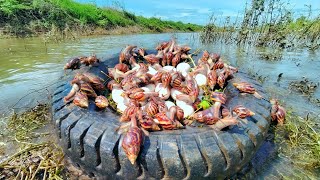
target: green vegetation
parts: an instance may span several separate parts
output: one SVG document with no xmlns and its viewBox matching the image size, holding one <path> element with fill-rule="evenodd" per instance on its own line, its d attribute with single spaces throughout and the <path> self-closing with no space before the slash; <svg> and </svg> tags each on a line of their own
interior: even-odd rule
<svg viewBox="0 0 320 180">
<path fill-rule="evenodd" d="M 302 118 L 294 114 L 290 111 L 287 111 L 286 122 L 283 127 L 275 127 L 275 139 L 279 146 L 280 147 L 279 152 L 292 160 L 293 164 L 299 167 L 302 167 L 314 173 L 320 173 L 320 127 L 317 122 L 318 116 L 312 117 L 309 113 L 306 117 Z"/>
<path fill-rule="evenodd" d="M 185 24 L 181 22 L 163 21 L 157 18 L 146 18 L 141 16 L 137 16 L 123 9 L 121 10 L 113 8 L 100 8 L 92 4 L 83 4 L 75 2 L 72 0 L 0 0 L 0 28 L 0 33 L 19 36 L 48 33 L 54 34 L 59 33 L 67 36 L 75 32 L 80 35 L 99 34 L 105 34 L 112 30 L 120 28 L 128 28 L 127 32 L 155 32 L 178 31 L 195 31 L 200 30 L 201 26 L 193 24 Z"/>
<path fill-rule="evenodd" d="M 289 83 L 289 88 L 292 90 L 302 94 L 305 97 L 312 103 L 313 103 L 320 107 L 320 98 L 317 98 L 315 95 L 315 93 L 319 86 L 319 83 L 313 82 L 310 80 L 304 77 L 303 76 L 302 80 L 293 81 Z"/>
<path fill-rule="evenodd" d="M 210 21 L 203 29 L 201 33 L 201 39 L 203 43 L 209 43 L 219 41 L 226 43 L 234 42 L 240 45 L 250 45 L 266 47 L 290 48 L 299 47 L 306 47 L 312 50 L 314 50 L 320 47 L 320 13 L 313 17 L 311 6 L 307 6 L 308 16 L 302 16 L 296 19 L 295 20 L 293 10 L 289 10 L 287 5 L 281 0 L 252 0 L 250 5 L 245 8 L 243 17 L 238 18 L 235 22 L 230 22 L 230 17 L 226 17 L 222 22 L 217 23 L 217 17 L 212 16 Z"/>
<path fill-rule="evenodd" d="M 0 143 L 7 145 L 2 148 L 4 152 L 6 148 L 10 152 L 8 157 L 0 162 L 0 179 L 62 179 L 62 172 L 64 167 L 63 160 L 64 155 L 63 154 L 62 149 L 50 140 L 45 140 L 45 136 L 49 136 L 49 133 L 41 133 L 40 130 L 50 123 L 49 112 L 49 106 L 41 104 L 21 114 L 14 113 L 8 120 L 6 129 L 9 131 L 5 134 L 6 141 Z M 13 149 L 12 146 L 18 147 Z M 40 141 L 37 137 L 41 137 Z M 46 138 L 50 139 L 52 138 L 48 137 Z M 15 149 L 15 152 L 11 151 Z"/>
<path fill-rule="evenodd" d="M 8 122 L 7 127 L 10 132 L 8 137 L 15 140 L 19 142 L 28 140 L 36 137 L 40 134 L 34 132 L 35 130 L 40 128 L 44 126 L 49 121 L 49 117 L 48 113 L 49 109 L 47 105 L 41 105 L 41 104 L 21 114 L 14 113 L 10 118 Z"/>
</svg>

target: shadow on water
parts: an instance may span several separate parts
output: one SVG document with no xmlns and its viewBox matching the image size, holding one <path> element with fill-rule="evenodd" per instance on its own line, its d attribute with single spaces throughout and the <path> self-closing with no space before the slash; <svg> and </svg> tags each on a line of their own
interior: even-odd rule
<svg viewBox="0 0 320 180">
<path fill-rule="evenodd" d="M 221 54 L 223 59 L 238 67 L 242 71 L 248 73 L 262 83 L 264 87 L 272 97 L 280 99 L 286 107 L 292 107 L 293 111 L 299 115 L 303 116 L 309 113 L 316 115 L 320 113 L 320 91 L 318 87 L 320 79 L 319 71 L 320 67 L 320 51 L 296 50 L 285 50 L 280 52 L 276 52 L 272 49 L 265 48 L 243 47 L 237 46 L 233 44 L 215 44 L 205 45 L 199 43 L 199 35 L 195 33 L 180 33 L 174 34 L 168 33 L 166 34 L 120 35 L 114 36 L 90 37 L 81 38 L 77 41 L 56 43 L 44 43 L 42 39 L 38 38 L 18 39 L 0 39 L 0 52 L 1 56 L 0 77 L 0 114 L 8 115 L 14 109 L 16 113 L 21 108 L 32 107 L 41 102 L 46 102 L 52 92 L 51 88 L 64 73 L 62 67 L 68 59 L 75 56 L 95 54 L 101 58 L 107 58 L 118 52 L 128 44 L 132 44 L 149 49 L 154 48 L 159 42 L 169 40 L 172 36 L 176 37 L 180 44 L 187 44 L 191 46 L 194 51 L 198 49 L 202 50 L 206 49 L 210 52 L 217 52 Z M 313 93 L 307 96 L 291 86 L 292 82 L 298 82 L 307 79 L 318 86 L 314 88 Z M 263 171 L 271 174 L 273 167 L 283 166 L 287 161 L 280 160 L 274 156 L 270 168 Z M 272 157 L 273 145 L 265 144 L 266 148 Z"/>
</svg>

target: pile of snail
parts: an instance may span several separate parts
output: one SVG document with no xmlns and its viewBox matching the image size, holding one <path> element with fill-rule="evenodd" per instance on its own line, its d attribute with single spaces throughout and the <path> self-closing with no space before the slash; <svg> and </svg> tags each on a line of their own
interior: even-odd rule
<svg viewBox="0 0 320 180">
<path fill-rule="evenodd" d="M 119 120 L 122 124 L 118 130 L 124 134 L 122 141 L 122 147 L 131 163 L 134 164 L 139 153 L 143 138 L 143 134 L 148 135 L 150 131 L 172 130 L 183 128 L 196 122 L 205 124 L 217 131 L 229 126 L 236 125 L 240 122 L 246 123 L 245 118 L 254 115 L 254 112 L 243 106 L 239 105 L 230 110 L 221 106 L 226 102 L 227 98 L 223 91 L 226 85 L 227 80 L 232 78 L 238 69 L 223 62 L 219 54 L 204 51 L 202 56 L 198 61 L 197 65 L 194 63 L 193 54 L 188 52 L 192 49 L 188 46 L 179 46 L 173 38 L 170 41 L 159 44 L 156 48 L 158 54 L 146 54 L 146 50 L 130 45 L 126 47 L 120 52 L 119 59 L 119 63 L 113 68 L 109 68 L 107 76 L 111 79 L 105 87 L 105 81 L 92 73 L 77 73 L 71 82 L 72 88 L 69 94 L 64 98 L 65 102 L 73 100 L 74 104 L 83 108 L 87 108 L 89 103 L 88 98 L 95 98 L 95 103 L 97 107 L 102 109 L 107 108 L 109 104 L 113 103 L 116 110 L 121 113 Z M 65 69 L 78 69 L 83 64 L 87 66 L 93 65 L 100 62 L 94 55 L 87 57 L 81 57 L 72 59 L 66 64 Z M 241 92 L 253 94 L 256 98 L 262 98 L 251 84 L 247 82 L 240 82 L 232 84 Z M 280 122 L 284 121 L 285 113 L 284 109 L 278 104 L 276 100 L 273 100 L 272 118 Z M 96 92 L 101 92 L 108 91 L 109 99 L 102 95 L 98 96 Z"/>
</svg>

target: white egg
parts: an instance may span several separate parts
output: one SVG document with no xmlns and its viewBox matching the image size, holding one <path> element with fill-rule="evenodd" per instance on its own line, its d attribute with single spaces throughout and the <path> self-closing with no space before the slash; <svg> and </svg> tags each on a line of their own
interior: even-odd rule
<svg viewBox="0 0 320 180">
<path fill-rule="evenodd" d="M 195 79 L 198 85 L 201 86 L 208 84 L 207 83 L 207 79 L 205 75 L 201 74 L 197 74 L 195 77 Z"/>
<path fill-rule="evenodd" d="M 159 83 L 156 85 L 155 92 L 157 92 L 163 87 L 162 84 L 163 83 Z"/>
<path fill-rule="evenodd" d="M 149 71 L 146 73 L 153 75 L 155 75 L 157 73 L 157 69 L 156 71 L 153 67 L 149 66 L 148 69 Z"/>
<path fill-rule="evenodd" d="M 131 71 L 135 71 L 139 69 L 140 67 L 140 65 L 138 64 L 132 68 Z"/>
<path fill-rule="evenodd" d="M 144 92 L 150 92 L 150 90 L 146 87 L 142 87 L 140 88 L 144 90 Z"/>
<path fill-rule="evenodd" d="M 154 92 L 155 90 L 155 86 L 156 88 L 155 84 L 149 84 L 144 87 L 147 88 L 148 88 L 150 92 Z"/>
<path fill-rule="evenodd" d="M 123 102 L 121 102 L 117 104 L 117 109 L 121 111 L 122 112 L 124 112 L 127 107 Z"/>
<path fill-rule="evenodd" d="M 166 69 L 164 70 L 175 72 L 176 70 L 176 68 L 172 66 L 164 66 L 163 69 Z"/>
<path fill-rule="evenodd" d="M 183 101 L 177 100 L 176 102 L 177 106 L 179 106 L 184 112 L 184 118 L 189 116 L 193 114 L 194 112 L 194 107 L 193 109 L 192 105 L 188 104 L 187 103 Z"/>
<path fill-rule="evenodd" d="M 120 96 L 125 92 L 121 89 L 113 89 L 112 92 L 112 98 L 114 102 L 119 103 L 124 101 L 124 97 Z"/>
<path fill-rule="evenodd" d="M 168 99 L 170 96 L 170 89 L 169 87 L 165 88 L 162 84 L 163 83 L 158 83 L 155 89 L 156 90 L 154 91 L 159 93 L 159 97 L 164 100 Z"/>
<path fill-rule="evenodd" d="M 184 77 L 186 77 L 188 73 L 189 72 L 181 72 L 181 75 Z"/>
<path fill-rule="evenodd" d="M 176 96 L 182 94 L 184 94 L 180 91 L 175 89 L 171 89 L 171 97 L 175 100 L 176 100 Z"/>
<path fill-rule="evenodd" d="M 170 108 L 171 107 L 176 105 L 171 101 L 165 101 L 165 105 L 166 105 L 169 110 Z"/>
<path fill-rule="evenodd" d="M 178 72 L 183 73 L 181 74 L 185 77 L 188 72 L 190 71 L 191 67 L 188 63 L 186 63 L 182 62 L 184 63 L 180 63 L 176 66 L 178 67 L 176 68 Z"/>
</svg>

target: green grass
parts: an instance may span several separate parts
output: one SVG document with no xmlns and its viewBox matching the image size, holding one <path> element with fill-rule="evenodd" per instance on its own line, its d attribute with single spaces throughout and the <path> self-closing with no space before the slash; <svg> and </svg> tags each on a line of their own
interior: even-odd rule
<svg viewBox="0 0 320 180">
<path fill-rule="evenodd" d="M 179 21 L 180 22 L 167 21 L 163 21 L 157 18 L 147 18 L 140 16 L 138 16 L 137 19 L 137 23 L 146 28 L 154 31 L 161 32 L 166 31 L 164 30 L 169 29 L 181 31 L 196 31 L 200 30 L 201 27 L 198 25 L 187 23 L 189 24 L 185 24 Z"/>
<path fill-rule="evenodd" d="M 91 30 L 99 28 L 105 30 L 114 29 L 120 27 L 127 27 L 129 28 L 133 26 L 139 27 L 142 31 L 151 32 L 180 31 L 197 31 L 201 29 L 201 26 L 193 24 L 186 24 L 181 22 L 163 21 L 157 18 L 147 18 L 133 14 L 124 10 L 120 10 L 111 8 L 101 8 L 91 4 L 84 4 L 75 2 L 72 0 L 0 0 L 0 27 L 5 27 L 1 30 L 7 34 L 23 35 L 34 34 L 44 32 L 49 32 L 54 27 L 62 31 L 67 28 L 73 29 L 86 28 Z"/>
<path fill-rule="evenodd" d="M 283 127 L 275 127 L 275 139 L 278 143 L 280 147 L 279 152 L 292 160 L 293 164 L 297 166 L 302 167 L 313 172 L 317 171 L 319 174 L 320 170 L 320 128 L 318 122 L 319 116 L 312 116 L 308 114 L 307 116 L 303 118 L 298 116 L 294 114 L 290 111 L 287 111 L 286 122 Z"/>
</svg>

